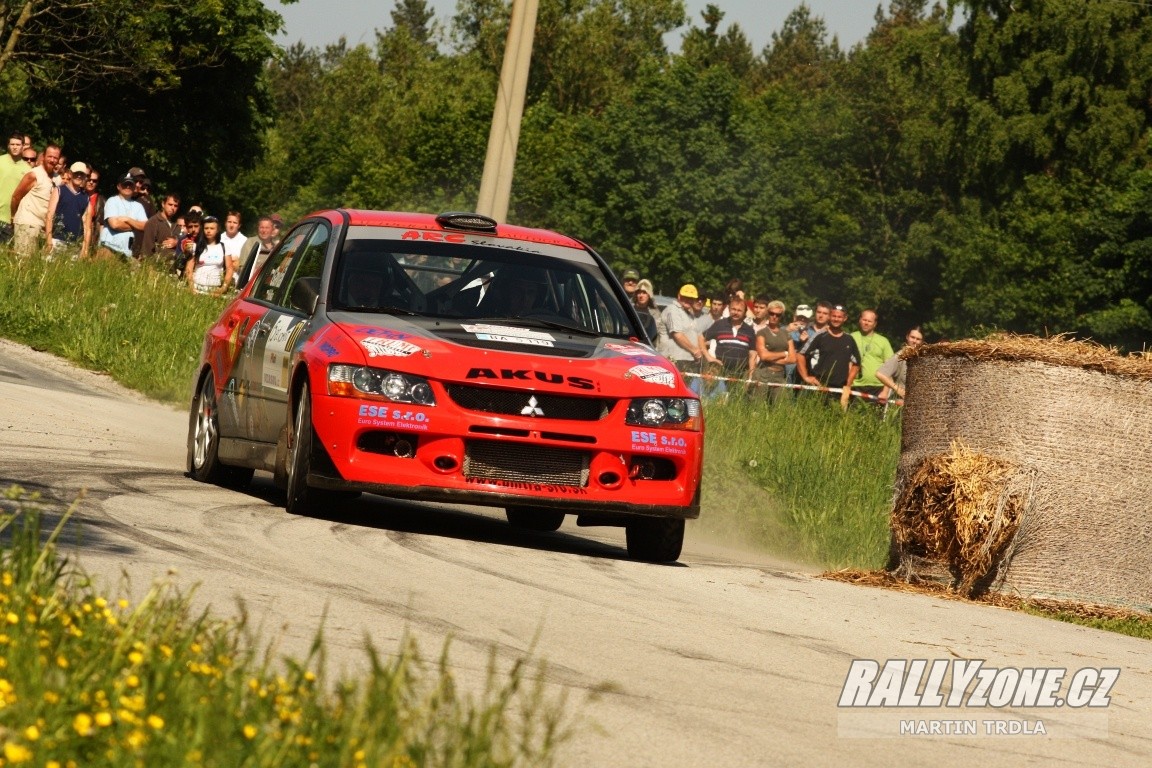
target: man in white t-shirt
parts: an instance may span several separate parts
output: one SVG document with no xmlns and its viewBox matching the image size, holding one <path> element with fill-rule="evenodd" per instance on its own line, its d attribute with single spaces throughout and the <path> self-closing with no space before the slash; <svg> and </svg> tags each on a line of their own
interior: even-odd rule
<svg viewBox="0 0 1152 768">
<path fill-rule="evenodd" d="M 231 256 L 237 265 L 242 263 L 241 258 L 244 246 L 248 238 L 240 232 L 241 222 L 241 214 L 237 211 L 228 211 L 225 221 L 225 232 L 220 236 L 220 241 L 224 248 L 226 257 Z M 239 269 L 234 274 L 234 282 L 239 278 Z"/>
</svg>

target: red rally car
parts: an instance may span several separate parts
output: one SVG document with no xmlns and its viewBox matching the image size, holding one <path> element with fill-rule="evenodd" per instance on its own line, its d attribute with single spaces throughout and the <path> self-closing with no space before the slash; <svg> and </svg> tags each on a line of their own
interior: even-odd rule
<svg viewBox="0 0 1152 768">
<path fill-rule="evenodd" d="M 537 530 L 557 530 L 566 514 L 576 514 L 578 525 L 624 525 L 629 556 L 647 561 L 674 561 L 681 553 L 685 520 L 698 517 L 703 447 L 701 404 L 668 360 L 656 354 L 625 294 L 601 257 L 581 242 L 553 232 L 505 225 L 471 213 L 423 214 L 331 209 L 308 216 L 289 230 L 206 335 L 190 407 L 187 470 L 197 480 L 232 486 L 247 484 L 255 470 L 269 471 L 286 489 L 287 510 L 299 514 L 330 507 L 363 491 L 391 497 L 504 507 L 510 524 Z"/>
</svg>

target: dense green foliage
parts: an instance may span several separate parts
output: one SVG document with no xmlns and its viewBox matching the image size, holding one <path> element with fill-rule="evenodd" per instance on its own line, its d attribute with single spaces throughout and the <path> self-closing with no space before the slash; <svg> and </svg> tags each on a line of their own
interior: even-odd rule
<svg viewBox="0 0 1152 768">
<path fill-rule="evenodd" d="M 546 766 L 555 763 L 557 747 L 571 732 L 562 700 L 544 692 L 544 676 L 520 659 L 500 670 L 493 653 L 485 683 L 476 695 L 456 684 L 446 645 L 438 663 L 422 660 L 413 640 L 404 640 L 398 653 L 387 658 L 367 643 L 362 675 L 328 675 L 323 639 L 318 633 L 307 658 L 278 658 L 243 615 L 229 622 L 191 609 L 191 597 L 160 581 L 136 603 L 102 594 L 89 577 L 69 564 L 60 550 L 59 538 L 72 513 L 69 509 L 52 532 L 41 529 L 49 511 L 11 487 L 0 506 L 0 615 L 5 621 L 0 645 L 0 765 L 71 766 L 180 765 L 272 767 Z"/>
<path fill-rule="evenodd" d="M 1036 334 L 1070 332 L 1138 350 L 1152 328 L 1152 174 L 1149 141 L 1152 77 L 1152 5 L 1101 0 L 951 0 L 931 7 L 926 0 L 889 0 L 866 40 L 846 52 L 802 3 L 759 52 L 753 50 L 742 30 L 724 22 L 722 3 L 687 21 L 682 0 L 542 0 L 509 219 L 559 229 L 592 242 L 616 267 L 638 267 L 665 294 L 689 280 L 714 289 L 733 276 L 790 304 L 823 298 L 880 310 L 882 329 L 898 339 L 913 322 L 923 322 L 931 337 L 968 335 L 986 326 Z M 224 37 L 232 58 L 201 83 L 193 67 L 174 87 L 170 75 L 149 90 L 124 77 L 87 87 L 75 99 L 26 99 L 24 111 L 3 110 L 88 151 L 84 131 L 98 127 L 95 157 L 153 164 L 189 197 L 207 196 L 256 214 L 275 210 L 289 217 L 331 205 L 432 210 L 472 208 L 477 195 L 508 18 L 508 0 L 461 0 L 452 19 L 436 20 L 423 0 L 399 0 L 373 46 L 293 47 L 268 57 L 268 18 L 255 11 L 256 0 L 199 1 L 159 28 L 180 31 L 191 13 L 214 13 L 242 32 Z M 687 22 L 677 52 L 665 49 L 666 35 Z M 79 103 L 87 107 L 79 120 L 65 117 Z"/>
</svg>

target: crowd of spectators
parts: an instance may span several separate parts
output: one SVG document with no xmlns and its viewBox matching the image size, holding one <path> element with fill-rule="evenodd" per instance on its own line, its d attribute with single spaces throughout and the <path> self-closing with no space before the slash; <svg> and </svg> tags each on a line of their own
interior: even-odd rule
<svg viewBox="0 0 1152 768">
<path fill-rule="evenodd" d="M 17 131 L 9 136 L 6 153 L 0 157 L 0 242 L 10 242 L 17 255 L 70 253 L 74 258 L 115 260 L 134 266 L 148 266 L 173 275 L 196 293 L 220 296 L 236 285 L 241 274 L 249 274 L 261 265 L 277 244 L 284 221 L 276 214 L 260 217 L 254 237 L 243 235 L 241 214 L 233 209 L 225 214 L 223 223 L 197 203 L 183 208 L 180 195 L 172 192 L 154 195 L 153 185 L 144 169 L 135 166 L 116 176 L 115 195 L 106 198 L 101 192 L 99 170 L 80 160 L 69 164 L 60 146 L 51 142 L 38 152 L 31 137 Z"/>
<path fill-rule="evenodd" d="M 741 279 L 731 279 L 722 291 L 702 292 L 693 284 L 682 285 L 674 299 L 658 307 L 651 282 L 631 268 L 621 273 L 622 283 L 639 314 L 652 318 L 649 328 L 657 350 L 686 375 L 693 390 L 705 398 L 726 395 L 734 389 L 756 398 L 779 399 L 790 391 L 809 390 L 821 391 L 847 408 L 853 396 L 881 405 L 905 396 L 906 363 L 896 354 L 890 341 L 877 331 L 879 316 L 873 308 L 861 311 L 855 331 L 847 332 L 848 313 L 844 305 L 824 301 L 796 306 L 787 320 L 787 308 L 783 301 L 763 294 L 746 299 Z M 905 344 L 914 347 L 924 342 L 921 328 L 914 327 L 905 334 Z"/>
</svg>

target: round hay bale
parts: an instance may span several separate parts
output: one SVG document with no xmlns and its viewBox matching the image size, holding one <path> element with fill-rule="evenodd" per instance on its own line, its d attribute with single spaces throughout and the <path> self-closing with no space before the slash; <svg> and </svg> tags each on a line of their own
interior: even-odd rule
<svg viewBox="0 0 1152 768">
<path fill-rule="evenodd" d="M 1144 452 L 1152 441 L 1152 360 L 1124 357 L 1096 344 L 1070 340 L 998 335 L 982 340 L 929 345 L 908 352 L 908 388 L 892 518 L 892 551 L 889 566 L 909 578 L 945 580 L 969 595 L 992 589 L 1022 597 L 1067 600 L 1152 611 L 1152 479 L 1143 472 Z"/>
</svg>

